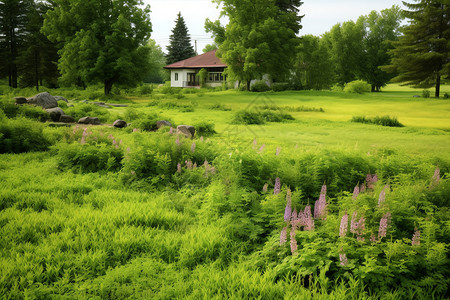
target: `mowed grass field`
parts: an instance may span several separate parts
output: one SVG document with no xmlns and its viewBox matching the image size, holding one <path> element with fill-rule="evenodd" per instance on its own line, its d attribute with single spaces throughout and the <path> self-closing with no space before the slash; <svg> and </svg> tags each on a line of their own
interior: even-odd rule
<svg viewBox="0 0 450 300">
<path fill-rule="evenodd" d="M 159 100 L 194 106 L 194 112 L 181 112 L 176 109 L 171 110 L 161 109 L 156 106 L 146 108 L 142 106 L 142 110 L 156 112 L 171 119 L 178 124 L 195 124 L 203 121 L 214 122 L 218 137 L 251 143 L 254 138 L 270 147 L 286 147 L 290 150 L 294 147 L 334 147 L 358 149 L 367 152 L 386 147 L 395 151 L 404 151 L 415 155 L 450 154 L 450 99 L 414 98 L 413 95 L 421 95 L 421 90 L 391 84 L 380 93 L 371 93 L 359 95 L 340 92 L 314 91 L 293 91 L 277 93 L 264 93 L 260 94 L 244 92 L 231 91 L 208 93 L 201 97 L 194 94 L 179 100 Z M 296 120 L 282 123 L 268 123 L 264 125 L 237 125 L 231 124 L 236 111 L 257 109 L 264 105 L 277 106 L 284 112 L 292 115 Z M 373 117 L 386 115 L 397 118 L 405 127 L 401 128 L 391 128 L 350 122 L 353 116 Z M 298 107 L 321 109 L 325 112 L 290 111 L 288 109 Z M 214 105 L 222 105 L 232 110 L 228 111 L 208 109 Z M 142 98 L 133 100 L 143 106 L 152 101 L 151 99 Z M 443 86 L 442 93 L 450 93 L 450 86 Z"/>
</svg>

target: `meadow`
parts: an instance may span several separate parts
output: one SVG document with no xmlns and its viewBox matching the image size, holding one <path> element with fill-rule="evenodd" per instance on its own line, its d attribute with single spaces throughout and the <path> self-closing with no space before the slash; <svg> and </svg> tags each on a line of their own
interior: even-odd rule
<svg viewBox="0 0 450 300">
<path fill-rule="evenodd" d="M 449 249 L 450 231 L 450 99 L 413 98 L 423 91 L 390 84 L 383 92 L 359 95 L 335 91 L 292 91 L 257 93 L 233 91 L 175 90 L 165 87 L 128 91 L 104 100 L 98 90 L 49 90 L 50 94 L 65 96 L 74 107 L 60 106 L 70 115 L 95 114 L 105 125 L 53 127 L 39 109 L 15 106 L 12 98 L 17 95 L 30 96 L 33 90 L 0 90 L 0 223 L 0 299 L 175 299 L 444 299 L 449 297 L 450 267 Z M 197 126 L 197 134 L 193 140 L 174 134 L 167 128 L 154 130 L 155 120 L 168 119 L 174 126 L 184 124 Z M 403 128 L 351 122 L 352 117 L 371 118 L 389 116 L 389 120 L 396 118 Z M 128 107 L 101 108 L 92 104 L 81 103 L 85 100 L 127 104 Z M 121 130 L 110 125 L 117 117 L 126 120 L 131 125 Z M 444 86 L 442 93 L 450 91 L 450 86 Z"/>
</svg>

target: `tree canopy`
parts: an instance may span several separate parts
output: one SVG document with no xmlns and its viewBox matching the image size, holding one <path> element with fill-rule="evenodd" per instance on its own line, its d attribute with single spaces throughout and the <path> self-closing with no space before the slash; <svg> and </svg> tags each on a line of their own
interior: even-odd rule
<svg viewBox="0 0 450 300">
<path fill-rule="evenodd" d="M 192 45 L 188 30 L 180 11 L 177 16 L 176 24 L 172 31 L 172 35 L 170 37 L 170 43 L 167 47 L 168 52 L 167 57 L 167 63 L 170 64 L 195 56 L 196 54 Z"/>
<path fill-rule="evenodd" d="M 285 79 L 290 70 L 295 54 L 295 49 L 298 44 L 297 34 L 301 27 L 300 23 L 301 17 L 297 15 L 298 7 L 301 3 L 297 1 L 251 0 L 215 0 L 223 6 L 223 14 L 229 17 L 229 22 L 225 30 L 225 38 L 219 49 L 218 55 L 227 63 L 229 75 L 233 78 L 246 82 L 248 89 L 250 80 L 261 77 L 265 74 L 270 74 L 275 80 Z M 283 3 L 282 7 L 278 6 L 278 2 Z"/>
<path fill-rule="evenodd" d="M 60 43 L 62 47 L 59 53 L 61 57 L 58 64 L 62 77 L 62 82 L 81 84 L 95 82 L 103 82 L 105 94 L 110 94 L 113 84 L 121 84 L 134 85 L 140 81 L 147 72 L 149 64 L 149 50 L 145 45 L 149 39 L 152 28 L 149 15 L 150 6 L 142 7 L 144 1 L 138 0 L 110 0 L 106 1 L 86 0 L 53 0 L 55 7 L 47 12 L 42 30 L 50 40 Z"/>
<path fill-rule="evenodd" d="M 394 44 L 395 48 L 389 52 L 392 57 L 392 63 L 383 69 L 399 74 L 393 80 L 397 82 L 402 82 L 407 85 L 413 85 L 419 87 L 430 87 L 435 86 L 435 96 L 439 97 L 440 91 L 441 77 L 450 75 L 450 6 L 449 1 L 443 0 L 438 1 L 434 0 L 416 0 L 415 3 L 403 3 L 410 10 L 406 10 L 402 13 L 410 20 L 409 25 L 404 27 L 402 31 L 403 35 Z"/>
</svg>

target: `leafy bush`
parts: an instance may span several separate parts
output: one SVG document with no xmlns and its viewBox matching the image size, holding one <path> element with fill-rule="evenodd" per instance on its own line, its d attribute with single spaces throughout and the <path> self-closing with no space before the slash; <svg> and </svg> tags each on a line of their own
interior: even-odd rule
<svg viewBox="0 0 450 300">
<path fill-rule="evenodd" d="M 275 82 L 277 83 L 273 83 L 271 87 L 274 92 L 279 92 L 284 91 L 289 89 L 289 83 L 281 83 Z"/>
<path fill-rule="evenodd" d="M 50 120 L 50 116 L 45 110 L 38 106 L 23 104 L 25 105 L 15 105 L 14 100 L 8 100 L 4 99 L 0 101 L 0 108 L 5 114 L 9 118 L 23 117 L 43 122 Z"/>
<path fill-rule="evenodd" d="M 250 90 L 253 92 L 263 92 L 270 91 L 271 89 L 271 87 L 267 85 L 266 81 L 262 80 L 257 80 L 251 85 Z"/>
<path fill-rule="evenodd" d="M 196 130 L 196 135 L 199 136 L 208 136 L 212 135 L 216 133 L 215 128 L 214 130 L 215 125 L 214 123 L 205 121 L 204 121 L 194 124 L 194 126 Z"/>
<path fill-rule="evenodd" d="M 404 127 L 404 125 L 399 122 L 396 117 L 384 116 L 381 117 L 377 116 L 373 118 L 367 118 L 364 116 L 353 116 L 351 122 L 354 122 L 368 124 L 372 124 L 391 127 Z"/>
<path fill-rule="evenodd" d="M 107 108 L 103 108 L 93 104 L 83 103 L 78 103 L 71 107 L 67 108 L 65 111 L 66 114 L 72 116 L 76 120 L 88 116 L 95 117 L 99 118 L 101 122 L 104 122 L 113 121 L 112 118 L 114 118 L 110 113 Z"/>
<path fill-rule="evenodd" d="M 356 93 L 361 94 L 366 93 L 371 91 L 371 85 L 368 83 L 362 80 L 355 80 L 357 81 L 353 81 L 346 84 L 344 88 L 344 92 L 352 93 Z"/>
<path fill-rule="evenodd" d="M 232 109 L 222 104 L 216 104 L 209 106 L 208 109 L 214 110 L 227 111 L 231 111 Z"/>
<path fill-rule="evenodd" d="M 152 94 L 153 90 L 153 86 L 150 84 L 143 84 L 137 88 L 137 91 L 139 95 L 148 95 Z"/>
<path fill-rule="evenodd" d="M 444 93 L 443 98 L 446 99 L 450 98 L 450 95 L 448 93 Z"/>
<path fill-rule="evenodd" d="M 0 153 L 19 153 L 33 151 L 46 151 L 50 145 L 50 143 L 43 134 L 43 126 L 40 124 L 24 118 L 19 118 L 15 119 L 4 119 L 0 121 Z"/>
<path fill-rule="evenodd" d="M 295 120 L 290 114 L 283 113 L 279 111 L 274 112 L 274 111 L 265 110 L 261 111 L 256 111 L 246 110 L 244 111 L 239 111 L 235 113 L 234 117 L 232 122 L 236 124 L 245 124 L 249 125 L 254 124 L 263 124 L 266 122 L 281 122 L 289 120 Z"/>
<path fill-rule="evenodd" d="M 430 92 L 429 90 L 423 90 L 422 93 L 422 97 L 425 98 L 430 98 L 431 93 Z"/>
</svg>

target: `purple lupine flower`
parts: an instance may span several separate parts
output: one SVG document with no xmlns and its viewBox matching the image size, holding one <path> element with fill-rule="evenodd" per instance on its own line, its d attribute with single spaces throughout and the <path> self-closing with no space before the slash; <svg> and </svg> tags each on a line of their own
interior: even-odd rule
<svg viewBox="0 0 450 300">
<path fill-rule="evenodd" d="M 285 208 L 284 221 L 287 222 L 290 220 L 292 214 L 291 199 L 291 192 L 289 188 L 287 191 L 286 199 L 287 203 Z"/>
<path fill-rule="evenodd" d="M 122 139 L 121 140 L 120 138 L 119 145 L 122 145 L 123 141 L 122 143 Z"/>
<path fill-rule="evenodd" d="M 182 163 L 178 163 L 177 166 L 177 173 L 181 174 L 182 169 L 181 164 Z"/>
<path fill-rule="evenodd" d="M 85 144 L 86 142 L 85 138 L 83 135 L 80 141 L 80 144 Z"/>
<path fill-rule="evenodd" d="M 291 230 L 290 233 L 290 241 L 291 253 L 294 254 L 297 250 L 297 242 L 295 238 L 295 230 Z"/>
<path fill-rule="evenodd" d="M 373 234 L 371 234 L 370 241 L 373 243 L 377 242 L 376 236 Z"/>
<path fill-rule="evenodd" d="M 187 160 L 189 161 L 185 161 L 185 162 L 187 169 L 192 170 L 193 166 L 193 164 L 191 160 Z"/>
<path fill-rule="evenodd" d="M 281 184 L 280 179 L 278 176 L 275 180 L 274 193 L 274 195 L 276 195 L 280 193 L 281 189 Z"/>
<path fill-rule="evenodd" d="M 214 175 L 216 172 L 216 168 L 215 167 L 211 167 L 210 172 L 210 173 Z"/>
<path fill-rule="evenodd" d="M 127 147 L 127 153 L 130 153 L 131 149 L 130 147 Z"/>
<path fill-rule="evenodd" d="M 356 234 L 357 229 L 358 225 L 357 218 L 357 211 L 354 211 L 352 215 L 351 221 L 350 232 Z"/>
<path fill-rule="evenodd" d="M 278 156 L 280 154 L 281 150 L 281 148 L 279 147 L 277 147 L 276 152 L 276 156 Z"/>
<path fill-rule="evenodd" d="M 109 133 L 108 138 L 114 140 L 114 137 L 111 133 L 110 135 Z"/>
<path fill-rule="evenodd" d="M 364 193 L 366 190 L 366 185 L 365 184 L 361 184 L 360 187 L 360 193 Z"/>
<path fill-rule="evenodd" d="M 354 189 L 352 199 L 355 200 L 356 200 L 360 192 L 360 190 L 359 185 L 356 185 Z"/>
<path fill-rule="evenodd" d="M 202 135 L 200 138 L 201 143 L 202 142 L 204 141 L 204 137 Z"/>
<path fill-rule="evenodd" d="M 309 205 L 307 205 L 304 210 L 303 215 L 302 214 L 303 220 L 300 222 L 304 224 L 304 230 L 307 231 L 313 231 L 314 229 L 314 220 L 312 216 L 311 210 L 311 206 Z"/>
<path fill-rule="evenodd" d="M 340 261 L 340 265 L 342 266 L 346 266 L 348 264 L 348 260 L 345 253 L 340 253 L 339 255 Z"/>
<path fill-rule="evenodd" d="M 262 144 L 262 145 L 259 150 L 260 154 L 261 153 L 263 152 L 265 148 L 265 144 Z"/>
<path fill-rule="evenodd" d="M 172 136 L 173 132 L 173 129 L 174 131 L 173 127 L 170 127 L 169 131 L 169 135 L 170 133 Z"/>
<path fill-rule="evenodd" d="M 268 189 L 268 184 L 266 184 L 268 183 L 264 184 L 262 191 L 262 192 L 266 193 Z"/>
<path fill-rule="evenodd" d="M 380 240 L 384 237 L 386 237 L 386 234 L 389 223 L 390 218 L 390 214 L 389 212 L 385 214 L 380 221 L 378 236 L 378 237 Z"/>
<path fill-rule="evenodd" d="M 295 208 L 291 215 L 291 225 L 293 230 L 295 230 L 299 228 L 300 226 L 300 221 L 298 217 L 296 209 Z"/>
<path fill-rule="evenodd" d="M 436 167 L 434 174 L 432 178 L 431 186 L 434 187 L 438 185 L 440 181 L 440 168 L 438 167 Z"/>
<path fill-rule="evenodd" d="M 280 235 L 280 245 L 282 245 L 286 243 L 287 241 L 287 227 L 284 227 L 281 232 Z"/>
<path fill-rule="evenodd" d="M 420 231 L 416 229 L 414 234 L 412 238 L 412 246 L 419 246 L 420 244 Z"/>
<path fill-rule="evenodd" d="M 342 217 L 340 225 L 340 229 L 339 233 L 340 237 L 345 237 L 348 230 L 348 216 L 347 211 Z"/>
<path fill-rule="evenodd" d="M 324 184 L 321 189 L 320 195 L 321 194 L 327 195 L 326 194 L 327 190 L 327 186 Z"/>
<path fill-rule="evenodd" d="M 196 169 L 197 168 L 197 164 L 198 163 L 194 162 L 193 167 L 193 169 Z"/>
<path fill-rule="evenodd" d="M 378 202 L 378 206 L 380 206 L 385 200 L 386 193 L 385 195 L 385 191 L 384 189 L 380 192 Z"/>
<path fill-rule="evenodd" d="M 180 146 L 181 144 L 179 137 L 178 135 L 176 140 L 177 141 L 175 141 L 177 146 Z"/>
<path fill-rule="evenodd" d="M 326 197 L 324 193 L 321 193 L 319 198 L 320 199 L 315 202 L 314 213 L 314 218 L 317 219 L 325 219 L 326 215 Z"/>
<path fill-rule="evenodd" d="M 195 153 L 193 152 L 195 152 L 196 145 L 194 141 L 191 146 L 191 152 Z"/>
<path fill-rule="evenodd" d="M 137 132 L 138 130 L 139 129 L 135 128 L 134 127 L 133 132 Z"/>
<path fill-rule="evenodd" d="M 117 143 L 115 139 L 113 139 L 112 144 L 114 145 L 118 144 Z"/>
</svg>

